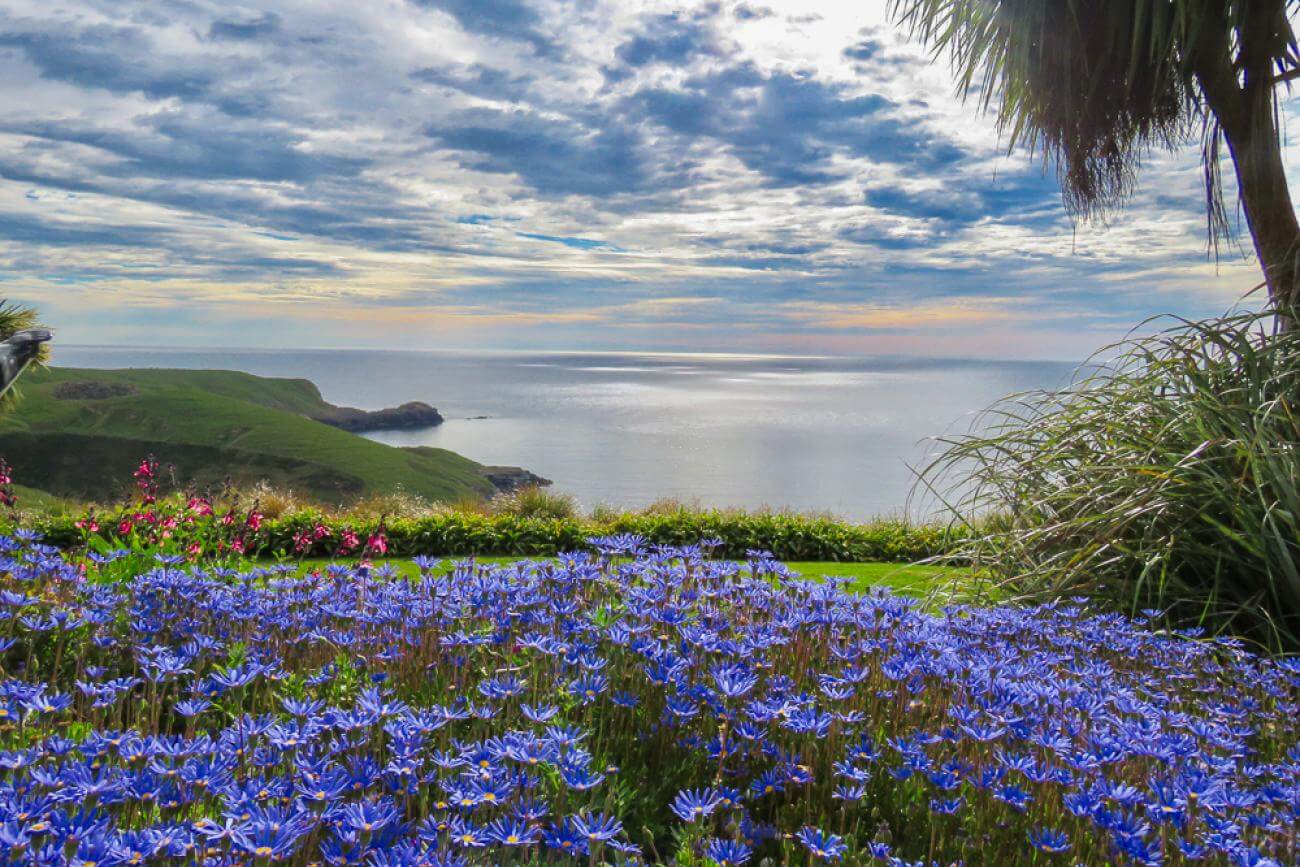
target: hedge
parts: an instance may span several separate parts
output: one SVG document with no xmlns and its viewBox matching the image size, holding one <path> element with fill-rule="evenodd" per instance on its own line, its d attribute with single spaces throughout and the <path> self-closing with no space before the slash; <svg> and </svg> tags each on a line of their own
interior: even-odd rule
<svg viewBox="0 0 1300 867">
<path fill-rule="evenodd" d="M 566 551 L 589 550 L 588 538 L 616 534 L 636 534 L 656 545 L 688 545 L 707 539 L 720 540 L 717 556 L 741 560 L 752 550 L 766 551 L 784 561 L 909 562 L 945 554 L 957 539 L 947 528 L 886 520 L 857 525 L 826 518 L 777 513 L 742 513 L 711 511 L 683 511 L 663 514 L 624 514 L 605 520 L 578 518 L 526 518 L 508 514 L 486 515 L 469 512 L 447 512 L 424 517 L 388 519 L 384 525 L 389 557 L 484 555 L 550 556 Z M 256 553 L 275 555 L 293 552 L 295 535 L 316 526 L 321 517 L 309 512 L 264 521 L 256 535 Z M 82 544 L 86 536 L 71 517 L 47 517 L 34 522 L 47 543 L 66 548 Z M 314 544 L 300 556 L 327 557 L 335 553 L 340 532 L 348 528 L 364 537 L 378 530 L 377 520 L 348 522 L 326 521 L 330 536 Z M 104 527 L 99 534 L 109 541 L 110 527 Z"/>
</svg>

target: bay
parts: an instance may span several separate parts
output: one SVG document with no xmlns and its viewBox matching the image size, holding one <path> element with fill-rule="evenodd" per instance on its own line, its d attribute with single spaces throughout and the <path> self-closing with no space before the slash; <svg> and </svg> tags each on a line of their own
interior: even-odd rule
<svg viewBox="0 0 1300 867">
<path fill-rule="evenodd" d="M 538 353 L 335 350 L 235 350 L 61 346 L 55 364 L 90 367 L 157 367 L 234 369 L 260 375 L 311 379 L 329 402 L 371 410 L 419 399 L 438 407 L 447 422 L 429 430 L 370 433 L 373 439 L 395 445 L 427 445 L 450 449 L 482 463 L 521 466 L 554 481 L 556 490 L 573 494 L 583 506 L 641 507 L 665 498 L 709 507 L 778 508 L 827 512 L 854 519 L 903 514 L 914 481 L 913 470 L 933 448 L 926 438 L 970 427 L 974 413 L 1003 395 L 1028 389 L 1061 386 L 1073 368 L 1063 363 L 621 353 Z"/>
</svg>

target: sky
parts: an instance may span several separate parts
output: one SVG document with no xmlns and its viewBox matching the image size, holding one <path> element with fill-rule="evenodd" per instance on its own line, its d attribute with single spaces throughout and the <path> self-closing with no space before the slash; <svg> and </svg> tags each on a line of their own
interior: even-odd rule
<svg viewBox="0 0 1300 867">
<path fill-rule="evenodd" d="M 1102 225 L 1076 226 L 1064 211 L 1054 174 L 1027 154 L 1009 154 L 991 119 L 957 97 L 950 68 L 889 24 L 884 0 L 665 3 L 637 0 L 276 0 L 253 4 L 191 0 L 0 0 L 0 296 L 39 307 L 60 342 L 107 345 L 668 351 L 1079 359 L 1153 314 L 1210 315 L 1228 308 L 1261 280 L 1244 236 L 1217 260 L 1207 255 L 1202 180 L 1196 148 L 1148 157 L 1132 204 Z"/>
</svg>

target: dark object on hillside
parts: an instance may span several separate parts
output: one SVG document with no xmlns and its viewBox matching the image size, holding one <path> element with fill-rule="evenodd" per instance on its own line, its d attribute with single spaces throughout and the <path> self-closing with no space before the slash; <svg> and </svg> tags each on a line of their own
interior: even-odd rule
<svg viewBox="0 0 1300 867">
<path fill-rule="evenodd" d="M 60 400 L 100 400 L 134 395 L 138 393 L 138 388 L 130 384 L 89 381 L 71 381 L 61 383 L 55 387 L 52 393 L 53 397 Z"/>
<path fill-rule="evenodd" d="M 51 332 L 45 329 L 30 329 L 15 333 L 0 344 L 0 397 L 5 394 L 30 363 L 38 357 L 42 345 L 52 339 Z"/>
<path fill-rule="evenodd" d="M 531 487 L 546 487 L 553 484 L 551 480 L 544 478 L 524 469 L 517 467 L 485 466 L 482 471 L 483 476 L 488 479 L 499 492 L 509 493 L 522 488 Z"/>
<path fill-rule="evenodd" d="M 435 407 L 419 401 L 411 401 L 396 407 L 373 411 L 369 411 L 348 407 L 334 407 L 328 412 L 310 416 L 315 420 L 350 432 L 421 429 L 440 425 L 444 420 Z"/>
</svg>

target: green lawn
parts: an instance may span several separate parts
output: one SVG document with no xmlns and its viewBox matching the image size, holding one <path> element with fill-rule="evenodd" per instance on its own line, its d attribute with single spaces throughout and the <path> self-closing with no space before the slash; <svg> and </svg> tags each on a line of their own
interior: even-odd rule
<svg viewBox="0 0 1300 867">
<path fill-rule="evenodd" d="M 848 588 L 856 592 L 863 592 L 874 586 L 887 586 L 898 592 L 914 595 L 923 595 L 931 590 L 964 579 L 967 575 L 966 570 L 951 567 L 892 563 L 878 563 L 805 562 L 786 564 L 794 571 L 806 577 L 832 577 L 849 579 Z"/>
<path fill-rule="evenodd" d="M 949 567 L 892 563 L 795 562 L 786 564 L 792 570 L 805 577 L 814 578 L 830 577 L 848 579 L 848 588 L 855 592 L 864 592 L 875 586 L 883 586 L 907 595 L 922 596 L 949 583 L 962 580 L 966 574 L 965 570 Z M 479 563 L 505 565 L 524 559 L 546 560 L 552 558 L 484 557 L 472 558 Z M 419 571 L 409 559 L 394 559 L 378 563 L 389 563 L 406 575 L 415 576 Z M 458 557 L 443 558 L 441 568 L 445 571 L 468 558 Z M 303 570 L 329 565 L 329 560 L 307 560 L 303 562 Z"/>
</svg>

